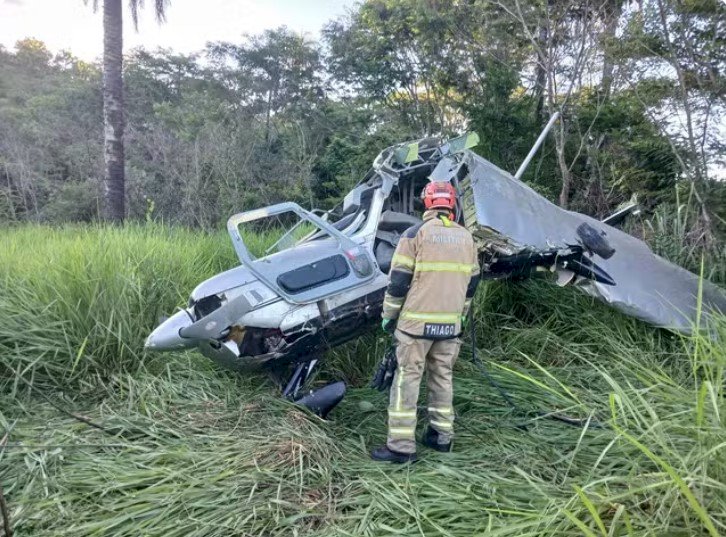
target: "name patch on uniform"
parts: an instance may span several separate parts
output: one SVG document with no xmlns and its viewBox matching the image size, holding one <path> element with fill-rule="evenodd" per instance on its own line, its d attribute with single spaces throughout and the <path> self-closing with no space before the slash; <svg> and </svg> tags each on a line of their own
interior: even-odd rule
<svg viewBox="0 0 726 537">
<path fill-rule="evenodd" d="M 437 338 L 448 337 L 456 337 L 455 329 L 456 325 L 453 323 L 425 323 L 424 328 L 424 336 L 427 337 Z"/>
<path fill-rule="evenodd" d="M 436 244 L 464 245 L 464 238 L 460 235 L 444 234 L 433 234 L 425 237 L 425 242 Z"/>
</svg>

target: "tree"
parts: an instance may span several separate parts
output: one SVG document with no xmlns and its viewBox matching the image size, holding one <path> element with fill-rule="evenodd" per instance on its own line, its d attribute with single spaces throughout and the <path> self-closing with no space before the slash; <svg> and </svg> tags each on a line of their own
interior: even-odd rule
<svg viewBox="0 0 726 537">
<path fill-rule="evenodd" d="M 253 36 L 246 35 L 244 44 L 240 45 L 224 42 L 215 43 L 209 47 L 208 51 L 218 70 L 224 70 L 226 65 L 230 76 L 232 87 L 242 94 L 242 103 L 251 107 L 253 111 L 264 116 L 265 130 L 265 141 L 270 144 L 272 132 L 272 119 L 277 113 L 312 109 L 324 100 L 325 92 L 321 78 L 323 67 L 317 44 L 312 43 L 283 26 L 273 30 L 265 30 L 262 34 Z"/>
<path fill-rule="evenodd" d="M 123 16 L 121 0 L 103 0 L 104 49 L 103 72 L 104 132 L 104 147 L 105 167 L 104 182 L 106 219 L 122 223 L 125 213 L 124 126 L 125 128 L 123 93 Z M 165 20 L 165 12 L 170 0 L 154 0 L 154 7 L 157 21 L 161 23 Z M 138 12 L 144 5 L 144 0 L 128 0 L 134 26 L 138 28 Z M 93 0 L 94 12 L 98 9 L 99 0 Z"/>
<path fill-rule="evenodd" d="M 331 207 L 363 176 L 381 147 L 426 134 L 449 135 L 472 129 L 481 136 L 476 151 L 502 168 L 514 172 L 534 142 L 548 113 L 559 110 L 563 118 L 522 179 L 551 200 L 559 199 L 571 209 L 601 218 L 635 194 L 646 213 L 689 196 L 700 210 L 693 235 L 720 240 L 726 218 L 723 136 L 719 137 L 726 114 L 726 12 L 718 0 L 457 0 L 367 0 L 347 16 L 329 25 L 320 44 L 282 27 L 228 43 L 215 43 L 196 53 L 180 55 L 168 50 L 136 51 L 123 57 L 123 160 L 124 184 L 117 197 L 124 205 L 117 219 L 159 218 L 167 222 L 212 229 L 234 212 L 289 199 L 311 207 Z M 101 214 L 104 181 L 102 64 L 86 63 L 65 52 L 53 54 L 38 40 L 24 39 L 11 50 L 0 49 L 0 221 L 95 221 Z"/>
<path fill-rule="evenodd" d="M 440 6 L 419 0 L 369 0 L 348 16 L 329 23 L 322 32 L 329 48 L 329 67 L 334 77 L 358 94 L 366 97 L 373 103 L 382 103 L 399 116 L 399 121 L 409 126 L 410 131 L 419 135 L 429 135 L 460 126 L 462 117 L 452 117 L 447 91 L 451 84 L 447 79 L 456 65 L 455 56 L 459 51 L 450 44 L 450 24 L 454 23 L 457 6 L 444 3 Z"/>
<path fill-rule="evenodd" d="M 726 4 L 718 0 L 679 1 L 665 0 L 642 0 L 640 7 L 631 14 L 618 51 L 622 55 L 626 80 L 635 94 L 648 108 L 653 122 L 668 138 L 681 168 L 682 177 L 691 182 L 694 196 L 699 203 L 704 232 L 709 240 L 716 224 L 711 213 L 723 210 L 718 195 L 710 203 L 709 192 L 714 186 L 713 172 L 723 166 L 722 157 L 726 150 L 721 129 L 726 111 Z"/>
<path fill-rule="evenodd" d="M 41 41 L 26 39 L 16 43 L 14 52 L 0 53 L 0 220 L 39 220 L 90 219 L 96 216 L 98 181 L 103 169 L 101 154 L 102 110 L 99 69 L 64 52 L 52 55 Z M 57 219 L 61 212 L 54 205 L 74 197 L 82 190 L 84 197 L 64 206 L 73 208 L 73 213 Z"/>
</svg>

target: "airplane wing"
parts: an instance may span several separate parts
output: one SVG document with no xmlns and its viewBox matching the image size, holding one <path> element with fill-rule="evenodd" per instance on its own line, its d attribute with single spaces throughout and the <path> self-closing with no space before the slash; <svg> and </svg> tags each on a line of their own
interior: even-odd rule
<svg viewBox="0 0 726 537">
<path fill-rule="evenodd" d="M 512 175 L 472 152 L 467 152 L 464 158 L 469 173 L 461 183 L 464 201 L 463 206 L 465 222 L 482 246 L 495 248 L 506 254 L 513 254 L 528 249 L 544 249 L 577 243 L 576 229 L 583 221 L 606 233 L 606 238 L 617 253 L 608 259 L 596 258 L 597 262 L 616 282 L 615 286 L 601 284 L 591 280 L 580 281 L 578 287 L 587 293 L 611 305 L 620 311 L 654 325 L 686 333 L 692 332 L 697 320 L 699 285 L 702 293 L 702 324 L 707 323 L 713 311 L 726 314 L 726 291 L 708 281 L 700 282 L 698 276 L 654 254 L 644 242 L 620 230 L 585 215 L 562 209 L 549 201 Z"/>
</svg>

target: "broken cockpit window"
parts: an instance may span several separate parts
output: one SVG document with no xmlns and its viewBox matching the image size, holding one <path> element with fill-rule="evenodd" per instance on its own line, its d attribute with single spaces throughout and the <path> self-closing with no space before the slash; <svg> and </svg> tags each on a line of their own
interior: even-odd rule
<svg viewBox="0 0 726 537">
<path fill-rule="evenodd" d="M 306 241 L 326 238 L 330 238 L 326 231 L 319 227 L 314 223 L 301 217 L 295 212 L 290 211 L 268 216 L 249 222 L 245 222 L 238 225 L 238 229 L 250 255 L 255 259 L 261 258 L 287 250 Z"/>
</svg>

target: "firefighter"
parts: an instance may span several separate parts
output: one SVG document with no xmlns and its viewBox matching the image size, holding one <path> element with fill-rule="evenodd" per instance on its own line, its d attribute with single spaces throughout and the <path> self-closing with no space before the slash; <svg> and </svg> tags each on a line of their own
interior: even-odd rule
<svg viewBox="0 0 726 537">
<path fill-rule="evenodd" d="M 426 209 L 422 223 L 409 228 L 401 237 L 393 257 L 383 307 L 382 329 L 395 334 L 397 365 L 391 388 L 388 412 L 388 435 L 386 445 L 374 449 L 371 454 L 374 460 L 402 463 L 416 461 L 415 427 L 420 382 L 425 368 L 427 374 L 428 408 L 429 423 L 422 439 L 424 445 L 442 452 L 450 452 L 454 423 L 452 369 L 461 345 L 459 337 L 479 280 L 479 269 L 474 241 L 468 230 L 452 221 L 457 192 L 449 182 L 429 182 L 423 191 L 422 197 Z"/>
</svg>

